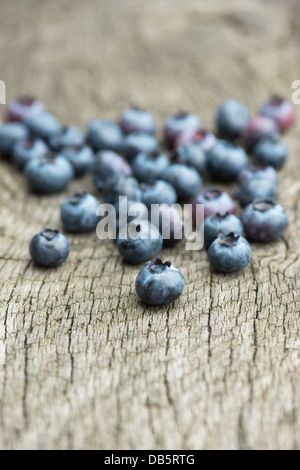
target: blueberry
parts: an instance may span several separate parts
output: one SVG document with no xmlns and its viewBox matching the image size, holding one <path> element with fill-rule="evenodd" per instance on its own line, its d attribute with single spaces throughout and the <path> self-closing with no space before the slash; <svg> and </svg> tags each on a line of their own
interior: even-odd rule
<svg viewBox="0 0 300 470">
<path fill-rule="evenodd" d="M 283 207 L 271 200 L 262 200 L 260 201 L 256 201 L 250 204 L 243 210 L 242 219 L 247 237 L 253 241 L 264 242 L 272 241 L 282 236 L 288 225 L 288 217 Z"/>
<path fill-rule="evenodd" d="M 216 136 L 210 132 L 209 132 L 204 129 L 201 129 L 196 132 L 193 132 L 190 130 L 183 131 L 177 135 L 175 146 L 176 148 L 190 143 L 198 144 L 205 153 L 209 152 L 212 147 L 216 144 L 217 140 Z"/>
<path fill-rule="evenodd" d="M 146 153 L 146 154 L 160 151 L 159 150 L 159 144 L 157 140 L 154 136 L 148 134 L 142 133 L 133 133 L 128 135 L 124 138 L 123 153 L 125 157 L 128 161 L 132 161 L 138 154 L 142 153 Z"/>
<path fill-rule="evenodd" d="M 0 149 L 1 155 L 5 156 L 9 156 L 12 152 L 14 146 L 16 142 L 29 138 L 29 134 L 27 129 L 22 123 L 8 122 L 10 123 L 3 124 L 0 128 Z"/>
<path fill-rule="evenodd" d="M 204 204 L 204 216 L 205 218 L 209 216 L 214 215 L 218 213 L 235 213 L 236 206 L 232 198 L 225 192 L 217 188 L 215 188 L 206 190 L 198 195 L 192 202 L 193 208 L 193 217 L 195 218 L 196 211 L 195 208 L 196 204 Z"/>
<path fill-rule="evenodd" d="M 151 113 L 147 111 L 137 107 L 133 107 L 124 111 L 121 116 L 120 121 L 120 126 L 125 135 L 136 132 L 150 134 L 155 134 L 156 130 L 156 125 L 153 117 Z"/>
<path fill-rule="evenodd" d="M 105 188 L 104 193 L 105 202 L 111 204 L 115 205 L 119 200 L 119 196 L 127 196 L 130 200 L 141 202 L 142 198 L 142 192 L 140 186 L 138 182 L 134 177 L 129 176 L 125 176 L 121 175 L 109 188 Z"/>
<path fill-rule="evenodd" d="M 177 194 L 174 188 L 170 184 L 165 181 L 161 180 L 157 180 L 150 183 L 141 183 L 140 187 L 142 191 L 142 200 L 145 205 L 150 208 L 152 204 L 163 204 L 165 203 L 169 205 L 174 205 L 177 201 Z"/>
<path fill-rule="evenodd" d="M 280 131 L 283 132 L 287 130 L 294 125 L 296 118 L 296 114 L 293 105 L 290 100 L 274 95 L 270 100 L 261 107 L 260 112 L 261 115 L 269 117 L 275 121 Z"/>
<path fill-rule="evenodd" d="M 242 169 L 247 166 L 248 162 L 248 158 L 246 152 L 242 148 L 231 143 L 227 141 L 220 140 L 211 149 L 208 154 L 208 165 L 213 175 L 213 177 L 221 181 L 230 181 L 234 180 Z"/>
<path fill-rule="evenodd" d="M 114 205 L 116 213 L 116 228 L 118 233 L 120 225 L 127 225 L 138 217 L 145 220 L 148 220 L 148 211 L 147 207 L 143 203 L 131 200 L 126 197 L 120 197 L 118 202 Z"/>
<path fill-rule="evenodd" d="M 235 235 L 234 233 L 228 233 L 230 234 L 223 235 L 215 239 L 211 244 L 208 250 L 209 259 L 215 270 L 228 273 L 237 271 L 248 265 L 251 259 L 251 248 L 247 240 L 243 237 L 239 235 Z"/>
<path fill-rule="evenodd" d="M 165 180 L 173 186 L 177 193 L 178 200 L 186 200 L 191 198 L 195 196 L 200 190 L 202 186 L 202 180 L 200 176 L 197 171 L 193 168 L 180 164 L 173 164 L 168 167 L 165 172 L 163 179 Z"/>
<path fill-rule="evenodd" d="M 243 129 L 241 133 L 241 137 L 245 143 L 246 147 L 250 150 L 261 140 L 265 138 L 278 138 L 279 134 L 278 128 L 275 122 L 271 119 L 267 117 L 263 116 L 257 116 L 250 121 L 247 126 Z"/>
<path fill-rule="evenodd" d="M 162 204 L 159 208 L 158 215 L 158 226 L 163 239 L 163 246 L 173 247 L 184 239 L 185 235 L 185 229 L 183 217 L 181 212 L 174 206 L 170 206 L 166 204 Z"/>
<path fill-rule="evenodd" d="M 250 178 L 256 177 L 263 178 L 270 180 L 274 185 L 278 185 L 278 175 L 276 170 L 271 166 L 266 163 L 260 162 L 255 162 L 242 169 L 238 176 L 238 181 L 240 184 L 244 181 Z"/>
<path fill-rule="evenodd" d="M 46 267 L 56 267 L 60 265 L 66 261 L 69 255 L 70 249 L 70 245 L 68 239 L 62 234 L 58 230 L 47 229 L 42 232 L 34 236 L 30 244 L 30 253 L 32 258 L 35 263 L 41 266 Z"/>
<path fill-rule="evenodd" d="M 187 130 L 193 133 L 204 128 L 200 120 L 196 115 L 181 111 L 176 114 L 168 118 L 165 123 L 164 130 L 164 138 L 166 143 L 168 147 L 173 148 L 175 144 L 177 136 L 182 132 Z"/>
<path fill-rule="evenodd" d="M 72 196 L 67 198 L 61 206 L 61 219 L 64 226 L 67 231 L 77 233 L 87 232 L 95 230 L 100 218 L 96 213 L 100 203 L 96 198 L 86 192 L 75 192 Z"/>
<path fill-rule="evenodd" d="M 221 104 L 217 110 L 216 115 L 216 126 L 218 134 L 223 138 L 228 139 L 234 139 L 238 137 L 243 129 L 246 127 L 250 120 L 251 116 L 249 109 L 241 102 L 235 99 L 227 99 Z"/>
<path fill-rule="evenodd" d="M 49 150 L 48 146 L 46 144 L 42 139 L 32 137 L 16 142 L 13 148 L 12 155 L 12 159 L 22 170 L 30 160 L 35 158 L 39 158 L 47 154 Z"/>
<path fill-rule="evenodd" d="M 107 151 L 103 150 L 104 151 L 97 152 L 94 163 L 93 168 L 94 178 L 94 182 L 98 189 L 101 190 L 109 188 L 113 184 L 122 176 L 132 176 L 132 170 L 128 162 L 122 157 L 116 153 L 108 150 Z"/>
<path fill-rule="evenodd" d="M 253 154 L 256 161 L 266 163 L 272 166 L 277 169 L 282 167 L 286 161 L 289 155 L 289 149 L 285 142 L 279 139 L 264 139 L 256 144 L 253 150 Z"/>
<path fill-rule="evenodd" d="M 11 102 L 8 108 L 7 121 L 12 122 L 23 122 L 29 117 L 38 115 L 45 111 L 45 106 L 41 101 L 29 96 L 25 96 Z"/>
<path fill-rule="evenodd" d="M 177 149 L 173 152 L 172 159 L 174 163 L 178 163 L 193 167 L 199 174 L 203 174 L 205 172 L 207 165 L 207 161 L 206 154 L 202 147 L 196 143 L 191 142 L 191 143 L 186 144 L 176 148 Z"/>
<path fill-rule="evenodd" d="M 24 171 L 30 187 L 32 191 L 42 194 L 53 194 L 64 190 L 74 177 L 74 172 L 72 166 L 64 156 L 52 154 L 50 153 L 43 157 L 30 160 L 25 167 Z"/>
<path fill-rule="evenodd" d="M 170 161 L 166 154 L 156 151 L 148 153 L 140 153 L 135 157 L 131 163 L 131 165 L 134 175 L 139 181 L 143 182 L 147 182 L 152 180 L 159 179 L 164 173 L 167 168 L 170 164 Z"/>
<path fill-rule="evenodd" d="M 26 119 L 25 123 L 33 135 L 41 138 L 47 141 L 53 136 L 61 134 L 63 128 L 61 124 L 57 118 L 52 114 L 46 111 L 36 115 L 30 116 Z"/>
<path fill-rule="evenodd" d="M 85 136 L 82 130 L 75 126 L 71 126 L 63 129 L 61 134 L 55 135 L 50 137 L 48 142 L 50 147 L 53 151 L 59 152 L 65 147 L 82 147 L 85 142 Z"/>
<path fill-rule="evenodd" d="M 123 145 L 123 134 L 121 130 L 118 125 L 113 122 L 102 119 L 95 119 L 89 124 L 87 132 L 87 142 L 94 150 L 96 153 L 100 150 L 111 150 L 118 153 L 122 151 Z"/>
<path fill-rule="evenodd" d="M 156 256 L 161 249 L 163 244 L 161 235 L 158 229 L 147 220 L 142 220 L 140 221 L 134 221 L 129 224 L 127 228 L 125 227 L 119 232 L 117 240 L 117 247 L 122 257 L 128 262 L 132 264 L 139 264 L 149 260 Z M 123 232 L 123 231 L 125 236 L 123 239 Z"/>
<path fill-rule="evenodd" d="M 136 280 L 136 290 L 139 297 L 142 302 L 149 305 L 166 305 L 176 300 L 182 293 L 184 288 L 185 282 L 183 275 L 170 261 L 163 262 L 158 258 L 146 264 L 139 273 Z"/>
<path fill-rule="evenodd" d="M 244 230 L 243 225 L 240 219 L 233 214 L 228 213 L 218 213 L 209 217 L 205 218 L 204 225 L 204 240 L 207 247 L 221 234 L 227 234 L 231 232 L 235 233 L 237 235 L 243 235 Z"/>
<path fill-rule="evenodd" d="M 264 178 L 258 178 L 254 177 L 244 181 L 237 192 L 237 196 L 241 206 L 244 207 L 252 202 L 257 199 L 268 199 L 277 200 L 277 186 L 269 180 Z"/>
<path fill-rule="evenodd" d="M 89 170 L 91 170 L 95 162 L 95 154 L 89 146 L 83 145 L 84 146 L 72 147 L 65 147 L 61 150 L 61 154 L 69 161 L 73 168 L 76 177 L 81 177 L 85 175 Z"/>
</svg>

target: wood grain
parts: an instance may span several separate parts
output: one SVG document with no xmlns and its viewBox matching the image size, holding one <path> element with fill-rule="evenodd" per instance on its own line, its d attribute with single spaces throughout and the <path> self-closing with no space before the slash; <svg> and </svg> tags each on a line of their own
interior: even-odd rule
<svg viewBox="0 0 300 470">
<path fill-rule="evenodd" d="M 67 264 L 52 271 L 36 268 L 30 261 L 27 248 L 31 237 L 46 226 L 59 227 L 59 206 L 65 195 L 43 198 L 29 194 L 23 177 L 5 161 L 0 162 L 1 207 L 0 238 L 0 356 L 5 364 L 0 365 L 0 449 L 21 449 L 300 449 L 300 321 L 300 249 L 299 245 L 300 171 L 298 127 L 285 138 L 291 148 L 290 162 L 280 174 L 280 201 L 286 208 L 291 223 L 283 239 L 268 245 L 253 244 L 253 261 L 243 272 L 225 276 L 211 271 L 205 251 L 187 252 L 181 247 L 163 252 L 163 258 L 172 260 L 186 277 L 186 290 L 178 302 L 165 308 L 145 308 L 136 299 L 134 283 L 138 268 L 123 264 L 112 242 L 100 242 L 95 235 L 71 236 L 72 252 Z M 0 34 L 1 79 L 6 81 L 8 100 L 24 92 L 38 95 L 64 122 L 85 126 L 96 115 L 116 119 L 123 108 L 133 103 L 149 108 L 161 123 L 171 113 L 183 108 L 197 112 L 208 126 L 212 126 L 215 106 L 226 97 L 233 96 L 245 101 L 254 113 L 272 91 L 291 96 L 291 82 L 300 78 L 299 45 L 300 7 L 297 1 L 230 1 L 104 0 L 54 0 L 47 2 L 29 0 L 1 1 Z M 94 192 L 90 177 L 73 183 L 70 189 L 86 189 Z"/>
</svg>

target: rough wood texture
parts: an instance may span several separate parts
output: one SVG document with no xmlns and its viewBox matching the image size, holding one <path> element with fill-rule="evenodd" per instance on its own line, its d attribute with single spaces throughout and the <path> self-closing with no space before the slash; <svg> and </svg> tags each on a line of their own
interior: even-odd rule
<svg viewBox="0 0 300 470">
<path fill-rule="evenodd" d="M 95 235 L 71 237 L 72 252 L 68 263 L 57 270 L 47 271 L 33 267 L 28 255 L 28 244 L 33 234 L 48 226 L 59 227 L 59 207 L 64 195 L 41 199 L 28 193 L 23 177 L 6 162 L 0 161 L 1 208 L 0 231 L 0 353 L 5 364 L 0 366 L 0 447 L 19 449 L 161 448 L 196 449 L 291 449 L 300 447 L 300 321 L 299 239 L 300 171 L 298 127 L 285 138 L 291 146 L 291 161 L 281 173 L 280 200 L 289 212 L 290 226 L 284 238 L 269 245 L 253 245 L 253 262 L 242 273 L 224 276 L 211 272 L 205 252 L 185 252 L 181 246 L 174 251 L 164 250 L 163 257 L 172 259 L 186 277 L 186 289 L 179 301 L 167 308 L 148 308 L 138 304 L 133 284 L 139 269 L 122 263 L 112 242 L 100 243 Z M 85 126 L 90 119 L 99 115 L 115 119 L 127 103 L 137 103 L 153 111 L 161 124 L 167 115 L 182 108 L 197 112 L 210 127 L 216 105 L 225 98 L 232 95 L 245 101 L 254 111 L 272 90 L 290 96 L 292 80 L 300 79 L 299 46 L 300 6 L 298 1 L 236 1 L 98 0 L 2 1 L 0 23 L 1 79 L 6 81 L 8 100 L 25 92 L 37 94 L 65 122 Z M 91 180 L 87 178 L 72 185 L 93 191 Z"/>
</svg>

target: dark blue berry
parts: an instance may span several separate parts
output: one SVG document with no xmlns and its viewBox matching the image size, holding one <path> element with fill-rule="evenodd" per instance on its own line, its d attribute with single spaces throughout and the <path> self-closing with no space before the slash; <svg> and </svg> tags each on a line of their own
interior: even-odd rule
<svg viewBox="0 0 300 470">
<path fill-rule="evenodd" d="M 138 154 L 143 153 L 147 154 L 159 151 L 159 144 L 157 140 L 154 136 L 144 133 L 134 133 L 127 135 L 124 139 L 123 149 L 123 153 L 125 157 L 128 161 L 132 161 Z"/>
<path fill-rule="evenodd" d="M 207 247 L 221 234 L 227 234 L 232 232 L 237 235 L 243 235 L 243 225 L 240 219 L 233 214 L 227 213 L 219 213 L 205 218 L 204 225 L 204 241 Z"/>
<path fill-rule="evenodd" d="M 279 139 L 264 139 L 256 144 L 253 150 L 253 154 L 256 161 L 261 162 L 267 163 L 267 164 L 272 166 L 277 169 L 282 167 L 286 161 L 289 155 L 289 149 L 286 143 Z"/>
<path fill-rule="evenodd" d="M 133 107 L 124 111 L 121 116 L 120 121 L 120 126 L 123 131 L 125 135 L 132 133 L 138 132 L 140 133 L 155 134 L 156 130 L 156 125 L 153 117 L 151 113 L 145 110 L 141 109 L 137 107 Z"/>
<path fill-rule="evenodd" d="M 84 176 L 87 172 L 91 170 L 95 162 L 95 154 L 89 146 L 83 145 L 84 146 L 72 147 L 64 147 L 60 153 L 69 161 L 73 168 L 76 177 L 80 177 Z"/>
<path fill-rule="evenodd" d="M 46 111 L 35 115 L 31 116 L 26 119 L 25 123 L 33 135 L 41 138 L 45 140 L 51 139 L 50 137 L 61 134 L 63 128 L 61 124 L 57 118 L 52 114 Z"/>
<path fill-rule="evenodd" d="M 258 178 L 254 177 L 244 181 L 237 192 L 237 196 L 241 206 L 244 207 L 252 202 L 257 199 L 266 199 L 277 200 L 277 186 L 269 180 L 264 178 Z"/>
<path fill-rule="evenodd" d="M 198 195 L 196 197 L 192 202 L 193 208 L 193 216 L 195 219 L 196 210 L 195 208 L 197 204 L 204 204 L 204 216 L 205 218 L 211 215 L 214 215 L 218 213 L 235 213 L 236 208 L 235 203 L 231 197 L 225 192 L 217 188 L 213 188 L 204 191 Z"/>
<path fill-rule="evenodd" d="M 247 166 L 248 162 L 248 158 L 246 152 L 242 148 L 231 143 L 227 141 L 219 140 L 212 148 L 209 152 L 207 158 L 209 167 L 211 171 L 214 178 L 221 181 L 230 181 L 234 180 L 242 169 Z"/>
<path fill-rule="evenodd" d="M 120 229 L 117 240 L 117 246 L 120 254 L 126 261 L 132 264 L 139 264 L 149 260 L 156 256 L 162 248 L 163 244 L 161 234 L 157 228 L 147 220 L 132 221 L 127 227 L 120 227 Z"/>
<path fill-rule="evenodd" d="M 118 153 L 122 151 L 123 145 L 123 134 L 121 130 L 118 125 L 110 121 L 102 119 L 95 119 L 89 124 L 87 132 L 87 142 L 89 143 L 96 153 L 100 150 L 111 150 Z"/>
<path fill-rule="evenodd" d="M 111 204 L 116 205 L 119 201 L 119 196 L 127 196 L 130 200 L 141 202 L 142 200 L 142 192 L 140 186 L 138 182 L 134 177 L 129 176 L 125 176 L 121 175 L 109 188 L 105 188 L 104 193 L 105 202 Z"/>
<path fill-rule="evenodd" d="M 111 151 L 103 151 L 97 152 L 94 163 L 93 168 L 94 178 L 94 182 L 98 189 L 101 190 L 109 188 L 113 184 L 122 176 L 132 176 L 132 170 L 128 162 L 122 157 L 116 153 Z"/>
<path fill-rule="evenodd" d="M 121 226 L 127 225 L 131 222 L 138 218 L 141 219 L 148 220 L 148 211 L 147 207 L 143 203 L 131 200 L 126 197 L 120 197 L 118 202 L 114 205 L 116 213 L 116 229 L 118 234 L 120 225 Z"/>
<path fill-rule="evenodd" d="M 25 96 L 11 102 L 8 108 L 7 121 L 12 122 L 25 122 L 27 118 L 31 116 L 35 116 L 42 113 L 45 109 L 44 103 L 32 97 Z"/>
<path fill-rule="evenodd" d="M 199 130 L 203 129 L 203 125 L 198 116 L 185 112 L 180 111 L 176 114 L 168 118 L 165 123 L 164 130 L 164 138 L 167 146 L 171 148 L 175 147 L 176 139 L 180 133 L 186 130 L 190 132 L 195 133 Z"/>
<path fill-rule="evenodd" d="M 223 235 L 215 239 L 211 244 L 208 250 L 209 259 L 215 270 L 228 273 L 237 271 L 248 265 L 251 259 L 251 247 L 245 238 L 239 235 L 235 235 L 234 233 L 228 233 L 230 234 Z"/>
<path fill-rule="evenodd" d="M 165 203 L 169 205 L 174 205 L 177 201 L 177 194 L 174 188 L 170 184 L 165 181 L 161 180 L 157 180 L 150 183 L 141 183 L 140 187 L 142 191 L 142 200 L 145 205 L 150 208 L 152 204 L 163 204 Z"/>
<path fill-rule="evenodd" d="M 5 156 L 10 156 L 13 150 L 14 145 L 19 141 L 23 141 L 29 137 L 28 131 L 24 124 L 15 122 L 4 123 L 0 128 L 0 151 L 1 155 Z"/>
<path fill-rule="evenodd" d="M 41 266 L 46 267 L 56 267 L 60 265 L 66 261 L 69 255 L 70 249 L 70 245 L 68 239 L 62 234 L 58 230 L 47 229 L 40 233 L 36 235 L 32 240 L 30 244 L 30 253 L 32 258 L 35 263 Z"/>
<path fill-rule="evenodd" d="M 267 138 L 278 138 L 279 134 L 278 128 L 274 120 L 264 116 L 257 116 L 250 121 L 246 127 L 242 130 L 241 137 L 244 141 L 247 148 L 250 150 L 261 140 Z"/>
<path fill-rule="evenodd" d="M 202 186 L 202 180 L 200 175 L 195 169 L 182 164 L 173 164 L 168 167 L 165 172 L 163 179 L 172 185 L 175 189 L 177 193 L 178 200 L 186 200 L 191 198 L 195 196 L 200 190 Z"/>
<path fill-rule="evenodd" d="M 174 206 L 170 206 L 166 204 L 159 205 L 158 214 L 158 226 L 163 239 L 164 246 L 173 247 L 184 239 L 185 235 L 185 227 L 184 222 L 181 211 Z"/>
<path fill-rule="evenodd" d="M 203 174 L 205 172 L 207 165 L 207 160 L 206 153 L 200 145 L 196 143 L 191 142 L 182 146 L 176 148 L 176 149 L 173 153 L 172 160 L 174 163 L 178 163 L 193 167 L 199 174 Z"/>
<path fill-rule="evenodd" d="M 250 122 L 251 116 L 249 109 L 241 102 L 235 99 L 227 99 L 221 104 L 217 110 L 216 117 L 216 126 L 218 134 L 223 138 L 228 139 L 233 139 L 237 138 L 248 123 Z"/>
<path fill-rule="evenodd" d="M 237 178 L 240 185 L 244 181 L 251 178 L 255 177 L 260 178 L 264 178 L 270 180 L 274 185 L 278 185 L 278 175 L 276 170 L 271 166 L 266 163 L 262 162 L 255 162 L 242 169 Z"/>
<path fill-rule="evenodd" d="M 185 282 L 183 275 L 170 261 L 163 262 L 158 258 L 146 264 L 139 273 L 136 280 L 136 290 L 139 297 L 142 302 L 149 305 L 166 305 L 176 300 L 182 293 L 184 288 Z"/>
<path fill-rule="evenodd" d="M 270 200 L 261 200 L 250 204 L 243 210 L 242 219 L 247 237 L 253 241 L 264 242 L 272 241 L 282 236 L 288 225 L 288 217 L 283 207 Z"/>
<path fill-rule="evenodd" d="M 28 138 L 28 139 L 16 142 L 13 148 L 12 154 L 12 158 L 15 163 L 22 169 L 24 168 L 29 161 L 35 158 L 39 158 L 45 156 L 49 152 L 49 148 L 43 140 L 38 138 Z"/>
<path fill-rule="evenodd" d="M 170 164 L 169 158 L 164 154 L 156 151 L 149 153 L 140 153 L 135 157 L 131 163 L 132 170 L 134 175 L 138 180 L 142 182 L 146 182 L 158 179 L 162 177 L 165 171 Z"/>
<path fill-rule="evenodd" d="M 85 136 L 82 130 L 75 126 L 71 126 L 63 129 L 61 134 L 50 137 L 48 141 L 50 147 L 53 151 L 57 152 L 61 151 L 65 147 L 82 147 L 85 142 Z"/>
<path fill-rule="evenodd" d="M 97 214 L 97 210 L 101 202 L 91 195 L 85 192 L 75 192 L 73 195 L 65 200 L 61 207 L 61 219 L 64 226 L 67 231 L 77 233 L 87 232 L 95 230 L 100 218 Z"/>
<path fill-rule="evenodd" d="M 269 117 L 275 121 L 280 131 L 283 132 L 287 130 L 294 125 L 296 118 L 296 114 L 292 102 L 289 100 L 276 95 L 274 95 L 270 100 L 261 107 L 260 112 L 261 115 Z"/>
<path fill-rule="evenodd" d="M 30 160 L 25 167 L 24 171 L 30 187 L 32 191 L 42 194 L 50 194 L 59 192 L 65 189 L 74 177 L 74 171 L 72 166 L 63 155 L 47 154 L 46 156 Z"/>
</svg>

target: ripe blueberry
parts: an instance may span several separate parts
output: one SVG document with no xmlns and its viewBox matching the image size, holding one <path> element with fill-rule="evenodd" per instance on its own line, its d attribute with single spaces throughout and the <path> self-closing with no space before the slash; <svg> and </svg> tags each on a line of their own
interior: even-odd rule
<svg viewBox="0 0 300 470">
<path fill-rule="evenodd" d="M 139 264 L 149 260 L 156 256 L 161 249 L 163 244 L 161 234 L 157 228 L 147 220 L 142 220 L 138 221 L 131 221 L 127 227 L 120 227 L 120 229 L 117 240 L 117 247 L 122 257 L 128 262 L 132 264 Z"/>
<path fill-rule="evenodd" d="M 32 191 L 42 194 L 53 194 L 64 190 L 74 177 L 73 167 L 65 157 L 61 155 L 48 154 L 40 158 L 36 158 L 29 161 L 25 167 L 24 171 L 30 187 Z"/>
<path fill-rule="evenodd" d="M 195 169 L 182 164 L 171 164 L 166 170 L 164 174 L 163 179 L 173 186 L 177 194 L 178 200 L 186 200 L 191 198 L 195 196 L 200 190 L 202 186 L 202 180 L 200 175 Z"/>
<path fill-rule="evenodd" d="M 142 302 L 149 305 L 166 305 L 176 300 L 182 293 L 184 288 L 185 282 L 183 275 L 170 261 L 164 262 L 158 258 L 153 261 L 147 263 L 137 276 L 136 283 L 136 290 L 139 297 Z"/>
<path fill-rule="evenodd" d="M 106 203 L 114 205 L 118 203 L 120 196 L 127 196 L 130 200 L 141 202 L 142 198 L 142 192 L 140 186 L 138 182 L 134 177 L 121 175 L 117 180 L 108 187 L 104 189 L 104 198 Z"/>
<path fill-rule="evenodd" d="M 267 117 L 263 116 L 257 116 L 251 120 L 241 132 L 241 136 L 245 143 L 246 147 L 250 150 L 261 140 L 265 138 L 278 138 L 279 134 L 278 128 L 275 122 L 271 119 Z"/>
<path fill-rule="evenodd" d="M 279 169 L 283 166 L 287 159 L 289 155 L 289 149 L 285 142 L 279 139 L 264 139 L 256 144 L 253 150 L 253 154 L 256 161 L 266 163 L 272 166 L 277 169 Z"/>
<path fill-rule="evenodd" d="M 251 248 L 247 240 L 243 237 L 239 235 L 235 235 L 234 233 L 228 233 L 230 234 L 223 235 L 215 239 L 211 244 L 208 250 L 208 254 L 210 262 L 217 271 L 229 273 L 237 271 L 248 265 L 251 259 Z"/>
<path fill-rule="evenodd" d="M 205 218 L 204 225 L 204 241 L 206 246 L 209 246 L 213 241 L 215 239 L 222 234 L 224 235 L 232 232 L 236 235 L 243 235 L 243 225 L 240 219 L 233 214 L 228 213 L 218 213 L 209 217 Z"/>
<path fill-rule="evenodd" d="M 287 130 L 294 125 L 296 118 L 296 114 L 292 103 L 288 100 L 276 95 L 274 95 L 270 100 L 261 107 L 260 112 L 261 115 L 269 117 L 275 121 L 280 131 L 283 132 Z"/>
<path fill-rule="evenodd" d="M 142 191 L 142 201 L 149 209 L 152 204 L 164 204 L 172 205 L 177 202 L 177 194 L 175 190 L 172 185 L 165 181 L 161 180 L 157 180 L 147 183 L 141 183 L 140 187 Z"/>
<path fill-rule="evenodd" d="M 156 127 L 154 119 L 151 113 L 145 110 L 141 109 L 137 107 L 133 107 L 124 111 L 120 119 L 120 126 L 125 135 L 137 132 L 151 134 L 155 134 L 156 130 Z"/>
<path fill-rule="evenodd" d="M 173 247 L 184 239 L 185 235 L 185 229 L 184 222 L 181 211 L 180 211 L 174 206 L 170 206 L 166 204 L 161 204 L 158 209 L 158 226 L 163 239 L 163 246 Z"/>
<path fill-rule="evenodd" d="M 158 179 L 163 176 L 164 172 L 170 164 L 170 161 L 166 154 L 156 151 L 148 153 L 140 153 L 135 157 L 131 163 L 131 165 L 134 175 L 138 180 L 142 182 L 146 182 Z"/>
<path fill-rule="evenodd" d="M 128 162 L 122 157 L 116 153 L 108 150 L 104 150 L 97 152 L 94 163 L 93 167 L 94 179 L 95 184 L 99 190 L 107 189 L 118 180 L 120 176 L 132 176 L 132 170 Z"/>
<path fill-rule="evenodd" d="M 190 143 L 194 143 L 199 145 L 203 150 L 205 152 L 207 152 L 216 144 L 217 140 L 216 136 L 210 132 L 206 131 L 205 129 L 201 129 L 196 132 L 190 129 L 188 129 L 179 133 L 176 139 L 175 146 L 176 148 Z"/>
<path fill-rule="evenodd" d="M 85 192 L 75 192 L 73 195 L 65 200 L 61 207 L 61 219 L 64 226 L 67 231 L 77 233 L 87 232 L 95 230 L 100 218 L 96 213 L 100 203 L 95 197 Z"/>
<path fill-rule="evenodd" d="M 123 145 L 123 134 L 121 130 L 118 125 L 110 121 L 102 119 L 95 119 L 89 124 L 87 132 L 87 142 L 93 149 L 96 153 L 100 150 L 111 150 L 118 153 L 122 151 Z"/>
<path fill-rule="evenodd" d="M 52 114 L 45 111 L 36 115 L 30 116 L 26 119 L 25 123 L 29 129 L 32 135 L 39 137 L 47 141 L 53 136 L 61 134 L 63 128 L 61 124 L 57 118 Z"/>
<path fill-rule="evenodd" d="M 126 159 L 131 162 L 138 154 L 143 153 L 147 154 L 157 152 L 159 151 L 159 144 L 156 138 L 152 135 L 144 133 L 133 133 L 128 135 L 124 138 L 123 149 L 123 153 Z"/>
<path fill-rule="evenodd" d="M 248 158 L 246 153 L 244 149 L 227 141 L 221 140 L 216 143 L 208 153 L 208 164 L 214 178 L 215 178 L 221 181 L 230 181 L 234 180 L 242 169 L 247 166 L 248 162 Z"/>
<path fill-rule="evenodd" d="M 63 148 L 60 153 L 69 161 L 73 168 L 76 177 L 81 177 L 85 175 L 88 171 L 92 169 L 95 161 L 95 154 L 89 146 L 84 145 L 76 147 L 72 146 Z"/>
<path fill-rule="evenodd" d="M 274 185 L 278 185 L 278 175 L 276 170 L 271 166 L 266 163 L 260 162 L 255 162 L 242 169 L 238 176 L 238 181 L 240 184 L 244 181 L 250 178 L 256 177 L 263 178 L 270 180 Z"/>
<path fill-rule="evenodd" d="M 242 219 L 247 237 L 253 241 L 264 242 L 272 241 L 282 236 L 288 225 L 288 217 L 283 207 L 271 200 L 259 200 L 250 204 L 243 210 Z"/>
<path fill-rule="evenodd" d="M 235 213 L 236 208 L 235 203 L 231 197 L 225 192 L 217 188 L 215 188 L 206 190 L 201 193 L 192 201 L 193 209 L 193 216 L 195 220 L 196 209 L 195 208 L 196 204 L 204 204 L 204 216 L 205 218 L 211 215 L 214 215 L 218 213 Z"/>
<path fill-rule="evenodd" d="M 267 179 L 258 177 L 254 177 L 244 181 L 237 192 L 237 196 L 241 206 L 244 207 L 252 202 L 257 199 L 268 199 L 277 200 L 277 187 L 274 183 Z"/>
<path fill-rule="evenodd" d="M 11 122 L 4 124 L 0 127 L 0 152 L 2 156 L 10 156 L 13 150 L 14 145 L 19 141 L 27 139 L 29 135 L 28 131 L 24 124 L 20 123 Z"/>
<path fill-rule="evenodd" d="M 68 239 L 62 234 L 57 230 L 47 229 L 42 232 L 34 236 L 30 244 L 30 253 L 32 258 L 35 263 L 41 266 L 46 267 L 56 267 L 60 265 L 66 261 L 69 255 L 70 249 L 70 245 Z"/>
<path fill-rule="evenodd" d="M 30 160 L 35 158 L 39 158 L 46 155 L 49 150 L 47 145 L 42 139 L 36 138 L 31 137 L 21 141 L 16 142 L 13 148 L 12 155 L 12 160 L 16 163 L 22 170 Z"/>
<path fill-rule="evenodd" d="M 43 112 L 45 109 L 43 102 L 32 97 L 25 96 L 11 102 L 8 108 L 7 117 L 7 121 L 12 122 L 24 122 L 27 118 L 31 116 L 35 116 Z"/>
<path fill-rule="evenodd" d="M 174 163 L 178 163 L 193 167 L 199 174 L 203 174 L 205 172 L 207 165 L 207 159 L 206 154 L 202 147 L 196 143 L 191 142 L 187 144 L 177 147 L 172 156 L 172 160 Z"/>
<path fill-rule="evenodd" d="M 196 115 L 181 111 L 176 114 L 168 118 L 165 123 L 164 130 L 164 138 L 166 143 L 168 147 L 173 148 L 176 144 L 176 139 L 181 132 L 186 131 L 192 132 L 194 134 L 199 130 L 203 130 L 203 126 L 200 120 Z M 176 145 L 182 145 L 180 142 Z"/>
<path fill-rule="evenodd" d="M 62 148 L 67 147 L 82 147 L 85 143 L 85 136 L 82 130 L 75 126 L 71 126 L 63 129 L 61 134 L 55 135 L 50 137 L 48 142 L 50 147 L 53 151 L 57 152 L 61 151 Z"/>
<path fill-rule="evenodd" d="M 250 112 L 246 106 L 241 102 L 235 99 L 227 99 L 221 104 L 217 110 L 216 115 L 216 126 L 218 134 L 223 138 L 228 139 L 234 139 L 238 137 L 243 129 L 247 126 L 251 118 Z"/>
</svg>

